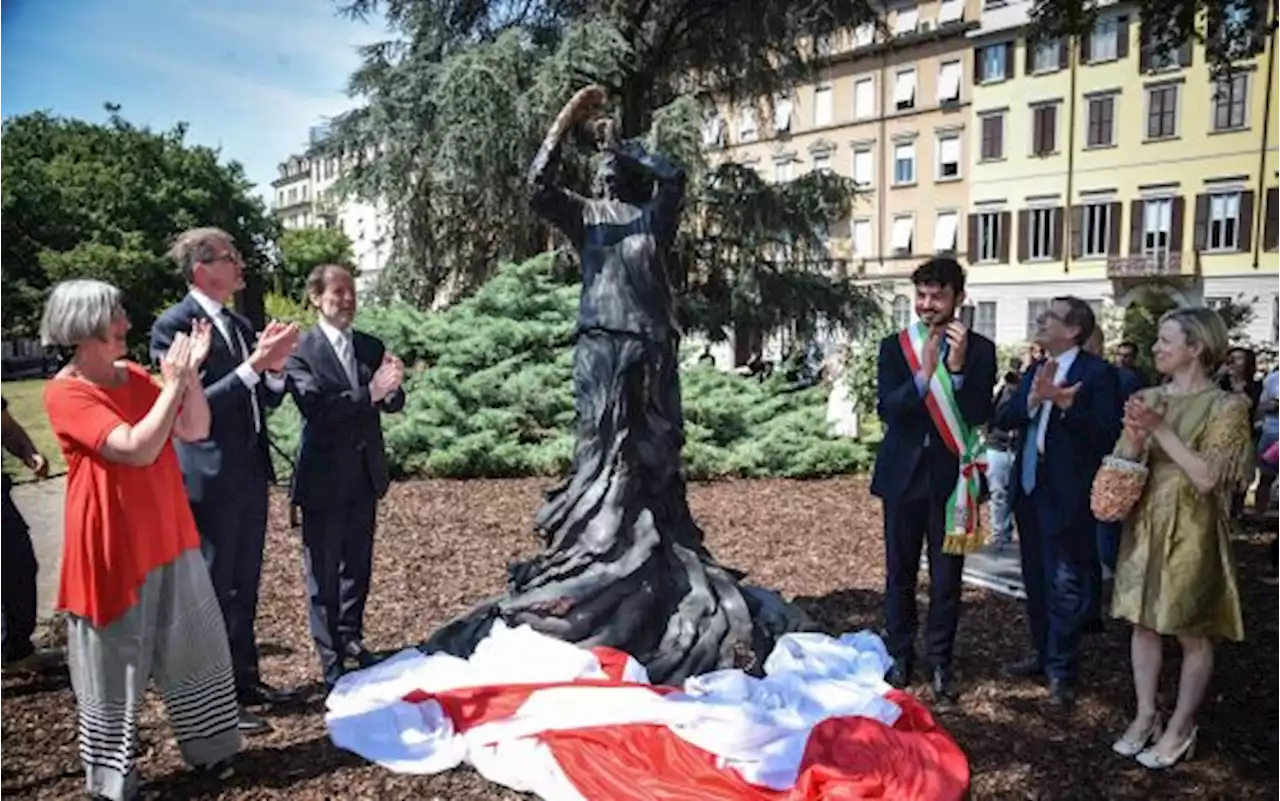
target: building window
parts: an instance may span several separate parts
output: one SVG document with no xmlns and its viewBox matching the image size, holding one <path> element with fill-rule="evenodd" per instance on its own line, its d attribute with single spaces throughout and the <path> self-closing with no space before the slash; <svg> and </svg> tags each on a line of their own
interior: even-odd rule
<svg viewBox="0 0 1280 801">
<path fill-rule="evenodd" d="M 1057 208 L 1035 208 L 1030 210 L 1028 226 L 1028 257 L 1033 260 L 1046 260 L 1055 258 L 1057 233 L 1055 227 Z"/>
<path fill-rule="evenodd" d="M 833 102 L 832 87 L 828 85 L 822 85 L 815 88 L 814 97 L 814 127 L 823 127 L 831 125 L 833 120 Z"/>
<path fill-rule="evenodd" d="M 1177 125 L 1178 85 L 1174 84 L 1150 88 L 1147 92 L 1147 139 L 1171 138 L 1176 135 Z"/>
<path fill-rule="evenodd" d="M 894 151 L 894 183 L 899 185 L 916 183 L 916 155 L 914 142 L 895 144 Z"/>
<path fill-rule="evenodd" d="M 1143 230 L 1142 253 L 1150 257 L 1161 259 L 1169 253 L 1171 236 L 1173 203 L 1172 198 L 1146 199 L 1143 204 Z"/>
<path fill-rule="evenodd" d="M 914 108 L 916 89 L 916 72 L 913 68 L 898 72 L 896 76 L 895 93 L 895 102 L 897 110 L 908 110 Z"/>
<path fill-rule="evenodd" d="M 939 70 L 938 95 L 937 99 L 940 106 L 960 101 L 962 73 L 962 64 L 959 60 L 942 63 Z"/>
<path fill-rule="evenodd" d="M 1087 147 L 1106 147 L 1114 144 L 1114 120 L 1115 96 L 1092 97 L 1088 100 L 1087 121 Z"/>
<path fill-rule="evenodd" d="M 978 49 L 976 56 L 977 81 L 981 83 L 993 83 L 1006 80 L 1009 76 L 1011 59 L 1012 43 L 1001 43 L 986 46 Z"/>
<path fill-rule="evenodd" d="M 859 148 L 854 151 L 853 174 L 853 179 L 858 186 L 864 188 L 871 186 L 874 179 L 872 150 L 868 148 Z"/>
<path fill-rule="evenodd" d="M 831 167 L 830 165 L 831 159 L 829 150 L 812 154 L 812 166 L 811 170 L 814 172 L 831 172 Z"/>
<path fill-rule="evenodd" d="M 1237 129 L 1245 127 L 1249 81 L 1249 74 L 1240 73 L 1215 82 L 1214 105 L 1214 130 L 1219 131 Z"/>
<path fill-rule="evenodd" d="M 901 36 L 910 34 L 915 32 L 918 24 L 919 14 L 918 7 L 914 5 L 897 9 L 893 29 L 894 36 Z"/>
<path fill-rule="evenodd" d="M 1056 104 L 1047 104 L 1033 107 L 1033 154 L 1043 156 L 1057 152 L 1057 116 L 1058 109 Z"/>
<path fill-rule="evenodd" d="M 1060 42 L 1056 39 L 1033 44 L 1032 65 L 1032 73 L 1039 73 L 1055 71 L 1061 68 L 1060 51 Z"/>
<path fill-rule="evenodd" d="M 745 108 L 740 111 L 739 126 L 739 134 L 741 142 L 750 142 L 755 141 L 758 137 L 758 123 L 756 111 L 750 108 Z"/>
<path fill-rule="evenodd" d="M 964 4 L 963 0 L 941 0 L 938 12 L 938 24 L 941 25 L 962 21 L 964 14 Z"/>
<path fill-rule="evenodd" d="M 914 220 L 909 214 L 894 217 L 892 232 L 892 247 L 894 255 L 909 255 L 912 253 L 914 230 Z"/>
<path fill-rule="evenodd" d="M 960 178 L 960 163 L 961 157 L 960 140 L 958 135 L 939 136 L 937 154 L 937 180 L 953 180 Z"/>
<path fill-rule="evenodd" d="M 1004 114 L 990 114 L 982 116 L 981 138 L 981 160 L 986 161 L 998 160 L 1004 158 L 1004 144 L 1003 140 L 1004 120 Z"/>
<path fill-rule="evenodd" d="M 794 176 L 794 172 L 793 161 L 788 160 L 775 162 L 775 181 L 781 183 L 791 181 Z"/>
<path fill-rule="evenodd" d="M 875 33 L 875 27 L 874 23 L 864 23 L 856 28 L 854 34 L 854 44 L 859 47 L 869 45 L 874 43 Z"/>
<path fill-rule="evenodd" d="M 893 321 L 896 328 L 900 330 L 910 326 L 912 313 L 910 300 L 907 296 L 901 295 L 896 295 L 893 301 L 892 310 Z"/>
<path fill-rule="evenodd" d="M 934 253 L 954 253 L 956 249 L 956 244 L 958 224 L 958 214 L 954 212 L 941 212 L 936 216 L 934 234 Z"/>
<path fill-rule="evenodd" d="M 1026 337 L 1028 341 L 1034 341 L 1036 336 L 1039 320 L 1049 309 L 1050 301 L 1043 299 L 1033 299 L 1028 301 L 1027 312 L 1027 320 Z"/>
<path fill-rule="evenodd" d="M 1113 18 L 1099 20 L 1089 35 L 1089 64 L 1114 60 L 1118 58 L 1118 43 L 1120 31 L 1119 19 Z"/>
<path fill-rule="evenodd" d="M 976 305 L 973 330 L 977 333 L 994 341 L 996 337 L 997 323 L 997 303 L 993 301 L 980 301 Z"/>
<path fill-rule="evenodd" d="M 1112 219 L 1112 203 L 1092 203 L 1083 206 L 1081 218 L 1083 227 L 1081 247 L 1082 257 L 1102 257 L 1110 254 L 1115 243 L 1111 243 Z"/>
<path fill-rule="evenodd" d="M 777 132 L 787 132 L 791 130 L 793 109 L 793 102 L 790 96 L 786 95 L 782 95 L 775 98 L 774 109 L 774 127 Z"/>
<path fill-rule="evenodd" d="M 1240 193 L 1235 193 L 1209 195 L 1208 233 L 1208 251 L 1235 251 L 1240 249 Z"/>
<path fill-rule="evenodd" d="M 1001 240 L 1005 233 L 1002 229 L 1001 218 L 1001 213 L 997 212 L 978 213 L 976 249 L 971 243 L 970 248 L 974 249 L 978 262 L 1000 262 L 1002 252 Z"/>
<path fill-rule="evenodd" d="M 872 221 L 868 219 L 857 219 L 852 222 L 852 247 L 854 256 L 860 258 L 869 258 L 873 256 L 873 234 Z"/>
<path fill-rule="evenodd" d="M 855 82 L 854 111 L 856 119 L 867 119 L 875 116 L 875 102 L 874 79 L 869 77 L 860 79 Z"/>
</svg>

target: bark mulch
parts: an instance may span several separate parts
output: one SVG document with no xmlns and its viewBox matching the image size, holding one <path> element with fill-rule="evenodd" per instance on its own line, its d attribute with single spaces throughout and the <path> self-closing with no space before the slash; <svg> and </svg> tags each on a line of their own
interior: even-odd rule
<svg viewBox="0 0 1280 801">
<path fill-rule="evenodd" d="M 982 590 L 967 587 L 956 662 L 963 695 L 958 708 L 937 716 L 971 758 L 973 799 L 1276 798 L 1277 794 L 1277 585 L 1266 550 L 1273 535 L 1253 533 L 1236 540 L 1249 641 L 1223 646 L 1201 725 L 1201 755 L 1159 776 L 1111 753 L 1108 745 L 1126 723 L 1132 702 L 1126 629 L 1115 623 L 1087 641 L 1081 702 L 1069 716 L 1053 716 L 1043 709 L 1044 687 L 1000 679 L 998 664 L 1021 655 L 1027 634 L 1021 604 Z M 880 625 L 883 553 L 879 505 L 869 498 L 863 479 L 841 478 L 820 482 L 736 481 L 693 486 L 690 502 L 713 551 L 722 562 L 747 570 L 755 583 L 777 588 L 803 605 L 829 631 L 836 633 Z M 537 544 L 528 529 L 545 480 L 413 482 L 396 485 L 382 506 L 372 595 L 367 613 L 367 642 L 372 648 L 395 649 L 425 637 L 438 622 L 501 588 L 507 561 L 536 552 Z M 272 713 L 273 732 L 249 740 L 234 780 L 220 785 L 197 779 L 183 768 L 154 697 L 141 720 L 140 762 L 143 779 L 163 798 L 236 799 L 523 799 L 463 769 L 432 777 L 398 776 L 329 745 L 322 718 L 323 702 L 313 694 L 306 704 Z M 35 677 L 10 677 L 3 682 L 3 794 L 12 798 L 60 799 L 80 796 L 82 786 L 76 751 L 74 701 L 64 673 Z M 258 626 L 264 676 L 272 684 L 315 688 L 319 675 L 309 638 L 299 533 L 289 529 L 282 496 L 274 497 Z M 1171 708 L 1178 661 L 1176 645 L 1169 644 L 1162 683 L 1165 706 Z"/>
</svg>

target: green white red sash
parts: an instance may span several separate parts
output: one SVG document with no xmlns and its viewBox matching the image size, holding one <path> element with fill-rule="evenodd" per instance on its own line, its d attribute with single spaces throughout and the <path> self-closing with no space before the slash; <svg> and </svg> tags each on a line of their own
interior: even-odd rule
<svg viewBox="0 0 1280 801">
<path fill-rule="evenodd" d="M 951 375 L 941 359 L 930 379 L 924 403 L 945 445 L 960 460 L 957 481 L 947 501 L 944 546 L 944 553 L 960 555 L 971 552 L 982 545 L 979 514 L 980 476 L 986 469 L 985 452 L 977 429 L 965 422 L 956 398 Z M 921 370 L 923 349 L 929 335 L 928 326 L 918 322 L 900 332 L 899 341 L 908 364 L 914 375 Z"/>
</svg>

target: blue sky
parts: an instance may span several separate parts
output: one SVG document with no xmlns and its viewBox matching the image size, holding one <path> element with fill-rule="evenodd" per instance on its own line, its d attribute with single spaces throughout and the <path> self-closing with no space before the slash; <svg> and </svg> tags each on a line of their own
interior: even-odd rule
<svg viewBox="0 0 1280 801">
<path fill-rule="evenodd" d="M 386 37 L 381 25 L 357 22 L 337 15 L 334 0 L 3 0 L 1 113 L 5 117 L 40 109 L 93 121 L 105 120 L 104 102 L 120 103 L 124 117 L 137 124 L 165 130 L 181 120 L 189 124 L 188 141 L 221 147 L 224 159 L 240 161 L 264 198 L 280 160 L 305 146 L 308 128 L 355 105 L 345 94 L 346 79 L 360 62 L 355 47 Z"/>
</svg>

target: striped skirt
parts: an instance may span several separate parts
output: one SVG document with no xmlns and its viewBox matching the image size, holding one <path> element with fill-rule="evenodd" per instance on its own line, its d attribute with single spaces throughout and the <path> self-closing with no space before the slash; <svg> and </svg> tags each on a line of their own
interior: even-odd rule
<svg viewBox="0 0 1280 801">
<path fill-rule="evenodd" d="M 80 749 L 89 794 L 121 801 L 137 794 L 136 756 L 138 712 L 150 679 L 154 679 L 165 704 L 171 726 L 184 759 L 193 766 L 210 766 L 237 753 L 242 743 L 238 728 L 238 708 L 225 627 L 204 561 L 198 548 L 183 552 L 175 561 L 152 570 L 139 590 L 137 603 L 124 615 L 101 628 L 72 615 L 68 629 L 68 665 L 78 708 Z"/>
</svg>

